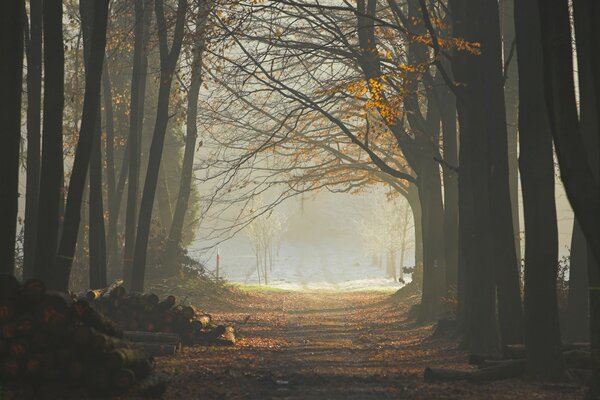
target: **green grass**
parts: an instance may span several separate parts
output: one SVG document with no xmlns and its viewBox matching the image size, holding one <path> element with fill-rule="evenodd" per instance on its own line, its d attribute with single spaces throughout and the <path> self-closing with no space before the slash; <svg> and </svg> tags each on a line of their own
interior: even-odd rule
<svg viewBox="0 0 600 400">
<path fill-rule="evenodd" d="M 230 283 L 230 285 L 242 291 L 249 292 L 284 292 L 289 291 L 284 289 L 269 286 L 259 285 L 252 285 L 237 283 Z"/>
</svg>

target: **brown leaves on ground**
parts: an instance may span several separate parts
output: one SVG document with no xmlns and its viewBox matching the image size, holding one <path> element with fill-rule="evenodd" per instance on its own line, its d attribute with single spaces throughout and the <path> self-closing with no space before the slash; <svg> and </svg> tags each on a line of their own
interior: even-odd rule
<svg viewBox="0 0 600 400">
<path fill-rule="evenodd" d="M 419 326 L 405 320 L 411 302 L 395 304 L 387 293 L 367 292 L 258 292 L 247 295 L 233 312 L 231 307 L 212 315 L 220 321 L 234 323 L 240 335 L 239 344 L 232 348 L 187 348 L 177 357 L 161 358 L 157 361 L 157 369 L 173 377 L 164 398 L 169 399 L 463 399 L 545 399 L 550 400 L 583 398 L 583 389 L 575 385 L 531 383 L 520 380 L 506 380 L 483 385 L 476 385 L 463 382 L 430 384 L 423 382 L 423 370 L 426 366 L 464 368 L 471 368 L 466 364 L 467 354 L 457 350 L 457 343 L 451 340 L 430 338 L 432 325 Z M 219 304 L 202 304 L 206 309 L 215 310 Z"/>
</svg>

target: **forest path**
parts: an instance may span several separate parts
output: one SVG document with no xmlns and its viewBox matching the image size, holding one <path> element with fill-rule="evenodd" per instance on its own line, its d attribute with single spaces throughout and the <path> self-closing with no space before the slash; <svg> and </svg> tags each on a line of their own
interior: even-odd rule
<svg viewBox="0 0 600 400">
<path fill-rule="evenodd" d="M 581 399 L 581 389 L 570 385 L 545 385 L 512 380 L 498 382 L 487 385 L 455 384 L 424 384 L 422 376 L 425 366 L 468 368 L 465 353 L 456 350 L 457 344 L 451 340 L 430 338 L 432 325 L 419 326 L 406 321 L 406 314 L 414 298 L 398 305 L 390 300 L 390 292 L 266 292 L 250 293 L 247 299 L 235 309 L 212 314 L 216 320 L 235 324 L 241 336 L 238 345 L 232 348 L 199 348 L 187 349 L 177 357 L 157 359 L 158 369 L 173 376 L 165 399 L 460 399 Z"/>
</svg>

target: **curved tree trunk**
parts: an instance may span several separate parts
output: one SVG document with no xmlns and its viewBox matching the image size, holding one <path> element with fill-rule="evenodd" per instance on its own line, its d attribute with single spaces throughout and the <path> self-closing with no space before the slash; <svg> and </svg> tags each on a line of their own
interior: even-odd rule
<svg viewBox="0 0 600 400">
<path fill-rule="evenodd" d="M 543 68 L 539 19 L 535 2 L 531 1 L 516 1 L 515 10 L 518 36 L 519 72 L 520 80 L 519 89 L 520 97 L 519 108 L 520 156 L 519 161 L 522 185 L 525 231 L 525 314 L 527 362 L 527 372 L 529 376 L 539 379 L 556 379 L 562 376 L 564 367 L 562 356 L 556 285 L 558 269 L 558 232 L 556 216 L 553 149 L 547 114 L 544 104 L 543 78 L 538 72 Z"/>
<path fill-rule="evenodd" d="M 84 188 L 94 142 L 100 118 L 99 108 L 101 93 L 101 86 L 102 66 L 105 55 L 106 33 L 108 14 L 108 0 L 94 0 L 93 24 L 90 49 L 89 66 L 86 75 L 86 84 L 81 127 L 70 180 L 65 210 L 65 216 L 62 235 L 55 263 L 55 270 L 49 286 L 56 289 L 64 291 L 68 290 L 69 279 L 80 225 L 81 210 Z"/>
<path fill-rule="evenodd" d="M 191 192 L 194 162 L 198 133 L 197 129 L 198 97 L 202 81 L 202 61 L 205 42 L 204 38 L 206 23 L 208 15 L 207 1 L 199 1 L 200 7 L 198 11 L 199 15 L 196 24 L 195 34 L 197 35 L 198 39 L 193 51 L 193 58 L 191 70 L 191 81 L 188 93 L 188 98 L 186 122 L 186 132 L 184 156 L 182 164 L 180 186 L 165 251 L 163 258 L 164 265 L 169 265 L 174 259 L 177 253 L 177 250 L 181 243 L 185 217 L 188 207 L 189 199 Z"/>
<path fill-rule="evenodd" d="M 135 244 L 134 259 L 131 278 L 131 286 L 134 291 L 143 291 L 146 265 L 147 248 L 151 225 L 152 213 L 158 180 L 167 125 L 170 99 L 170 91 L 176 66 L 182 45 L 184 25 L 187 6 L 187 0 L 178 0 L 177 19 L 171 50 L 168 49 L 166 24 L 164 17 L 163 0 L 156 0 L 155 4 L 161 63 L 160 81 L 156 120 L 149 155 L 149 159 L 141 203 Z"/>
</svg>

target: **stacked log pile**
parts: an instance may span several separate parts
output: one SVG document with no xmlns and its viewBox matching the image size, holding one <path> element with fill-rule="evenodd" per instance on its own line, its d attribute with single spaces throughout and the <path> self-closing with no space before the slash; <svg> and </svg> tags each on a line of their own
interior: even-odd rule
<svg viewBox="0 0 600 400">
<path fill-rule="evenodd" d="M 469 356 L 469 363 L 477 368 L 466 370 L 439 368 L 426 368 L 424 372 L 424 380 L 430 382 L 441 382 L 464 381 L 475 383 L 481 383 L 504 379 L 524 377 L 526 370 L 527 362 L 525 345 L 509 345 L 503 347 L 502 355 L 479 355 L 475 354 Z M 571 371 L 572 375 L 586 377 L 591 375 L 592 361 L 589 343 L 563 344 L 563 356 L 566 367 Z"/>
<path fill-rule="evenodd" d="M 20 387 L 37 387 L 45 391 L 47 387 L 78 388 L 96 394 L 103 394 L 127 391 L 150 376 L 153 369 L 153 358 L 124 339 L 123 331 L 114 323 L 95 310 L 84 300 L 78 301 L 63 293 L 48 292 L 40 280 L 29 280 L 21 285 L 17 279 L 8 275 L 0 275 L 0 378 L 5 384 Z"/>
<path fill-rule="evenodd" d="M 126 332 L 125 336 L 142 348 L 156 355 L 167 354 L 173 354 L 181 344 L 189 346 L 198 345 L 234 345 L 236 340 L 233 327 L 213 324 L 210 315 L 200 312 L 190 306 L 178 304 L 175 296 L 168 296 L 162 300 L 156 294 L 127 293 L 124 287 L 117 283 L 108 288 L 99 290 L 91 290 L 85 295 L 86 300 L 98 313 L 106 316 Z"/>
</svg>

